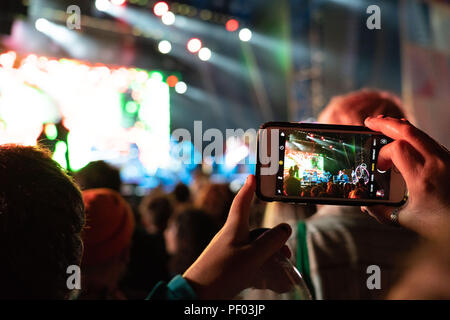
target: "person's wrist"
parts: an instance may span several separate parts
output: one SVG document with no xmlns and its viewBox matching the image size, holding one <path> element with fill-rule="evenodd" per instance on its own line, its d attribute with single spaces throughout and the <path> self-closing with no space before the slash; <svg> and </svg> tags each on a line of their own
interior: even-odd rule
<svg viewBox="0 0 450 320">
<path fill-rule="evenodd" d="M 184 275 L 183 273 L 183 277 L 189 285 L 193 290 L 199 299 L 202 300 L 206 299 L 205 294 L 205 286 L 204 286 L 200 284 L 192 278 L 189 274 L 185 273 Z"/>
<path fill-rule="evenodd" d="M 222 299 L 227 298 L 219 294 L 224 292 L 219 287 L 209 283 L 207 281 L 201 282 L 198 277 L 191 273 L 187 272 L 182 277 L 186 280 L 200 300 L 211 300 Z"/>
</svg>

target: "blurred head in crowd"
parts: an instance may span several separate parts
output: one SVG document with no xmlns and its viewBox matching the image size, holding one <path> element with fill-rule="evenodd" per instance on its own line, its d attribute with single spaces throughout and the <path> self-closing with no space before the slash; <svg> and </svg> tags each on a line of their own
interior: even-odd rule
<svg viewBox="0 0 450 320">
<path fill-rule="evenodd" d="M 322 190 L 323 189 L 319 186 L 315 186 L 311 188 L 310 195 L 312 197 L 318 197 L 320 193 Z"/>
<path fill-rule="evenodd" d="M 182 204 L 189 203 L 191 196 L 189 187 L 183 183 L 179 182 L 175 187 L 172 193 L 177 204 Z"/>
<path fill-rule="evenodd" d="M 199 167 L 193 171 L 192 176 L 192 183 L 191 181 L 190 186 L 191 194 L 193 195 L 194 199 L 198 193 L 205 185 L 209 184 L 209 179 L 210 181 L 209 175 L 203 172 L 201 168 L 202 167 Z"/>
<path fill-rule="evenodd" d="M 390 92 L 367 89 L 362 89 L 362 90 L 351 92 L 347 94 L 333 97 L 323 111 L 319 115 L 318 119 L 319 123 L 349 125 L 363 125 L 365 118 L 371 116 L 383 115 L 398 118 L 404 118 L 405 115 L 402 109 L 401 102 L 399 98 Z"/>
<path fill-rule="evenodd" d="M 90 299 L 114 299 L 121 298 L 120 293 L 117 289 L 117 285 L 126 268 L 128 262 L 129 250 L 135 225 L 134 217 L 129 206 L 123 198 L 114 190 L 104 188 L 102 189 L 92 189 L 83 191 L 83 199 L 85 204 L 86 220 L 86 226 L 82 234 L 84 245 L 82 264 L 83 281 L 81 298 Z"/>
<path fill-rule="evenodd" d="M 233 200 L 234 199 L 234 195 L 227 184 L 223 184 L 209 183 L 200 190 L 196 196 L 194 204 L 196 207 L 200 208 L 213 217 L 216 223 L 221 227 L 225 222 Z"/>
<path fill-rule="evenodd" d="M 0 152 L 0 299 L 60 299 L 67 298 L 70 293 L 66 283 L 68 275 L 67 268 L 72 265 L 79 265 L 82 252 L 81 232 L 84 222 L 84 208 L 81 194 L 78 188 L 51 157 L 48 151 L 33 147 L 10 145 L 0 145 Z"/>
<path fill-rule="evenodd" d="M 121 181 L 120 174 L 119 170 L 113 167 L 102 160 L 98 161 L 91 162 L 84 167 L 75 174 L 75 180 L 83 190 L 99 188 L 108 188 L 120 192 L 121 186 Z"/>
<path fill-rule="evenodd" d="M 349 198 L 352 199 L 362 199 L 366 197 L 366 192 L 363 188 L 357 187 L 356 189 L 352 190 L 349 194 Z"/>
<path fill-rule="evenodd" d="M 345 198 L 348 198 L 349 194 L 352 190 L 352 184 L 350 183 L 346 183 L 345 182 L 344 187 L 343 193 Z"/>
<path fill-rule="evenodd" d="M 182 211 L 177 214 L 170 219 L 168 227 L 164 233 L 167 252 L 171 255 L 170 270 L 173 274 L 181 274 L 192 264 L 205 248 L 212 239 L 218 230 L 216 223 L 213 220 L 205 211 L 193 208 L 189 208 Z"/>
<path fill-rule="evenodd" d="M 168 221 L 173 212 L 173 206 L 171 202 L 169 197 L 165 195 L 149 195 L 143 199 L 140 205 L 139 210 L 141 217 L 141 221 L 143 226 L 149 234 L 162 234 L 167 227 Z"/>
</svg>

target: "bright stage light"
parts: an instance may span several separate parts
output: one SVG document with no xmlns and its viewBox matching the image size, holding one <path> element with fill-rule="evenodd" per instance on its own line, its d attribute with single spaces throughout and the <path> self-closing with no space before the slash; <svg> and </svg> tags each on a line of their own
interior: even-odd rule
<svg viewBox="0 0 450 320">
<path fill-rule="evenodd" d="M 150 76 L 151 79 L 162 82 L 163 81 L 163 77 L 162 73 L 155 71 L 156 72 L 152 72 Z"/>
<path fill-rule="evenodd" d="M 67 145 L 64 141 L 58 141 L 55 146 L 55 150 L 52 156 L 53 160 L 60 164 L 60 166 L 64 168 L 65 169 L 67 169 L 67 163 L 66 159 Z"/>
<path fill-rule="evenodd" d="M 128 101 L 125 106 L 125 109 L 128 113 L 133 114 L 137 112 L 138 110 L 138 104 L 134 101 Z"/>
<path fill-rule="evenodd" d="M 0 54 L 0 63 L 12 66 L 11 70 L 0 64 L 0 143 L 16 143 L 34 146 L 43 129 L 47 138 L 57 142 L 53 158 L 63 166 L 69 169 L 69 164 L 66 160 L 67 150 L 70 158 L 70 169 L 76 171 L 91 161 L 101 159 L 116 161 L 122 161 L 123 155 L 127 154 L 129 146 L 136 145 L 142 174 L 154 174 L 157 168 L 167 168 L 170 163 L 168 159 L 170 154 L 170 90 L 161 72 L 152 72 L 149 77 L 148 71 L 140 69 L 110 68 L 104 66 L 88 65 L 81 61 L 64 59 L 58 60 L 29 55 L 16 67 L 9 62 L 17 56 L 13 52 Z M 54 123 L 60 122 L 63 117 L 64 125 L 69 131 L 67 142 L 57 141 L 58 130 Z M 139 101 L 124 101 L 123 87 L 131 89 L 140 95 Z M 49 21 L 51 33 L 56 26 Z M 124 111 L 129 122 L 124 123 Z M 16 81 L 17 73 L 21 78 Z"/>
<path fill-rule="evenodd" d="M 187 84 L 182 81 L 178 82 L 175 86 L 175 91 L 180 94 L 184 94 L 187 90 Z"/>
<path fill-rule="evenodd" d="M 240 40 L 244 42 L 249 42 L 252 37 L 252 32 L 248 28 L 244 28 L 240 30 L 239 35 Z"/>
<path fill-rule="evenodd" d="M 126 0 L 110 0 L 113 5 L 120 6 L 124 5 L 126 2 Z"/>
<path fill-rule="evenodd" d="M 149 76 L 147 72 L 145 71 L 139 71 L 136 75 L 136 81 L 139 83 L 143 83 L 148 80 Z"/>
<path fill-rule="evenodd" d="M 239 22 L 235 19 L 231 19 L 227 21 L 225 26 L 227 31 L 232 32 L 236 31 L 239 27 Z"/>
<path fill-rule="evenodd" d="M 156 16 L 163 16 L 167 11 L 168 13 L 169 8 L 168 4 L 165 2 L 161 1 L 161 2 L 156 3 L 153 8 L 153 11 Z"/>
<path fill-rule="evenodd" d="M 209 49 L 205 47 L 201 49 L 200 49 L 198 53 L 200 60 L 204 61 L 208 61 L 211 57 L 212 54 L 210 49 Z"/>
<path fill-rule="evenodd" d="M 168 11 L 167 12 L 163 14 L 161 18 L 162 22 L 166 25 L 170 25 L 174 24 L 176 18 L 174 14 L 172 12 Z"/>
<path fill-rule="evenodd" d="M 189 52 L 194 53 L 198 52 L 201 48 L 202 46 L 202 42 L 197 38 L 191 38 L 187 43 L 187 48 Z"/>
<path fill-rule="evenodd" d="M 47 124 L 46 123 L 44 131 L 45 130 L 46 137 L 50 140 L 54 140 L 56 139 L 58 135 L 58 131 L 56 126 L 54 125 L 56 124 Z"/>
<path fill-rule="evenodd" d="M 107 0 L 96 0 L 95 3 L 96 9 L 100 11 L 107 11 L 110 6 L 110 2 Z"/>
<path fill-rule="evenodd" d="M 44 32 L 48 31 L 51 26 L 50 27 L 50 23 L 47 19 L 43 18 L 38 18 L 35 23 L 35 27 L 38 31 L 43 32 Z"/>
<path fill-rule="evenodd" d="M 12 51 L 10 51 L 6 53 L 0 55 L 0 65 L 4 67 L 5 68 L 11 68 L 15 65 L 14 64 L 17 57 L 16 53 Z"/>
<path fill-rule="evenodd" d="M 172 75 L 167 78 L 166 82 L 169 86 L 170 87 L 175 87 L 179 80 L 178 79 L 175 75 Z"/>
<path fill-rule="evenodd" d="M 158 45 L 158 49 L 161 53 L 166 54 L 170 52 L 172 48 L 172 46 L 170 42 L 166 40 L 161 40 Z"/>
</svg>

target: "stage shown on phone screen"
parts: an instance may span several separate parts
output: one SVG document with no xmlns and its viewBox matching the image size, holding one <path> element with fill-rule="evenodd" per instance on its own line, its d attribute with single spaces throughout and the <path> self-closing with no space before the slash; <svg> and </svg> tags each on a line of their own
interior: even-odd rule
<svg viewBox="0 0 450 320">
<path fill-rule="evenodd" d="M 364 134 L 311 131 L 292 131 L 285 132 L 284 155 L 278 181 L 283 181 L 282 190 L 278 184 L 278 194 L 291 197 L 313 197 L 359 199 L 388 199 L 389 193 L 390 172 L 381 171 L 376 169 L 376 165 L 379 149 L 389 141 L 376 135 Z"/>
</svg>

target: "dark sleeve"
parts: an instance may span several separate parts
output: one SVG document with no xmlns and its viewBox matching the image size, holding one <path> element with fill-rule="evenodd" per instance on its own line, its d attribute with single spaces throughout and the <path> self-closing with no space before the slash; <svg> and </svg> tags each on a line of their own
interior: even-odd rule
<svg viewBox="0 0 450 320">
<path fill-rule="evenodd" d="M 177 275 L 167 284 L 162 281 L 157 284 L 146 298 L 148 300 L 193 300 L 198 299 L 194 291 L 189 284 L 181 275 Z"/>
</svg>

